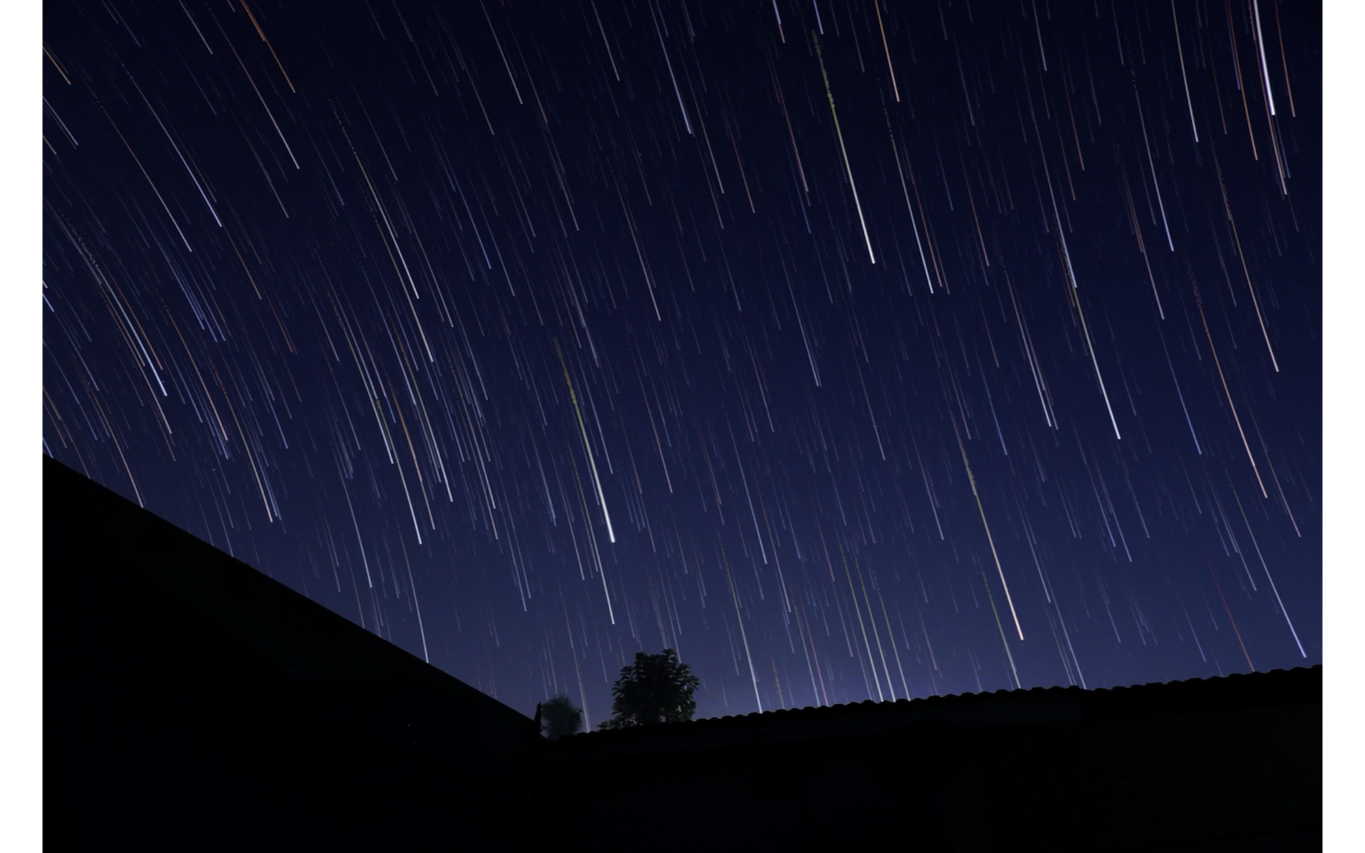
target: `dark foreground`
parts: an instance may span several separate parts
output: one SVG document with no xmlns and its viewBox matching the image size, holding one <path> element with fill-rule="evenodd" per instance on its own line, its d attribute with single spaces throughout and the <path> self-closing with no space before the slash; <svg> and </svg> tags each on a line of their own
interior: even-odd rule
<svg viewBox="0 0 1365 853">
<path fill-rule="evenodd" d="M 727 850 L 1096 850 L 1251 851 L 1313 850 L 1321 847 L 1321 667 L 1106 691 L 1037 690 L 792 711 L 542 741 L 530 720 L 45 457 L 44 838 L 53 850 L 518 850 L 553 844 L 564 849 Z"/>
</svg>

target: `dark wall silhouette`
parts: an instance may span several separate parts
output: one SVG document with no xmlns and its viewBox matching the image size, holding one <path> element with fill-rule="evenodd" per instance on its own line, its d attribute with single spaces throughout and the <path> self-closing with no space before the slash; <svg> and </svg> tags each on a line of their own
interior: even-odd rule
<svg viewBox="0 0 1365 853">
<path fill-rule="evenodd" d="M 523 801 L 517 777 L 520 757 L 536 735 L 532 721 L 47 458 L 44 462 L 44 565 L 45 837 L 54 850 L 97 850 L 445 850 L 508 831 Z"/>
<path fill-rule="evenodd" d="M 811 850 L 1102 850 L 1275 851 L 1321 848 L 1321 667 L 1099 691 L 1056 688 L 789 711 L 571 737 L 545 746 L 536 757 L 553 784 L 537 792 L 538 810 L 573 843 L 588 844 L 605 824 L 624 837 L 658 839 L 657 850 L 756 849 Z"/>
<path fill-rule="evenodd" d="M 1052 850 L 1270 851 L 1316 849 L 1321 839 L 1321 667 L 1103 691 L 1034 690 L 768 713 L 541 740 L 534 722 L 47 458 L 44 462 L 44 838 L 58 850 L 387 850 L 525 849 L 551 842 L 569 850 L 641 845 L 653 850 Z"/>
</svg>

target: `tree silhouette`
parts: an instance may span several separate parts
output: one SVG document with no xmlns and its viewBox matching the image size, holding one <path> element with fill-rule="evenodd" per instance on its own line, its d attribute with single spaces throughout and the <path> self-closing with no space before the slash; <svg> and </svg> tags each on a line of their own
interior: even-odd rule
<svg viewBox="0 0 1365 853">
<path fill-rule="evenodd" d="M 567 696 L 557 695 L 540 704 L 540 720 L 542 734 L 549 739 L 554 739 L 579 732 L 583 726 L 582 713 Z"/>
<path fill-rule="evenodd" d="M 690 666 L 679 663 L 675 650 L 666 649 L 660 654 L 637 653 L 633 664 L 623 668 L 619 678 L 613 686 L 613 717 L 599 726 L 600 729 L 616 729 L 690 720 L 695 712 L 694 690 L 699 686 L 699 678 L 691 674 Z"/>
</svg>

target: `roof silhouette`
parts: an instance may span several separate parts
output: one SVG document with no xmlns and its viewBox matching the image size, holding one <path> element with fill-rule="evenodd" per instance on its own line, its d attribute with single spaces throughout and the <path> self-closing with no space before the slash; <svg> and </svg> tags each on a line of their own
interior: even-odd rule
<svg viewBox="0 0 1365 853">
<path fill-rule="evenodd" d="M 886 849 L 955 850 L 1037 849 L 1070 850 L 1269 851 L 1318 848 L 1321 843 L 1321 666 L 1095 690 L 1055 687 L 782 710 L 567 736 L 532 752 L 538 814 L 543 814 L 542 832 L 588 846 L 605 826 L 621 838 L 646 838 L 658 850 L 751 849 L 842 850 Z"/>
<path fill-rule="evenodd" d="M 885 734 L 921 724 L 947 724 L 960 727 L 1007 726 L 1196 714 L 1215 714 L 1232 709 L 1321 701 L 1322 666 L 1312 666 L 1106 688 L 1048 687 L 943 695 L 880 702 L 871 700 L 826 706 L 779 709 L 639 727 L 582 732 L 559 739 L 559 749 L 610 752 L 616 744 L 629 744 L 629 750 L 670 751 L 706 744 L 708 748 L 752 742 L 794 741 L 814 737 L 843 737 Z"/>
<path fill-rule="evenodd" d="M 978 850 L 1033 841 L 1050 849 L 1309 850 L 1321 841 L 1321 666 L 1097 690 L 1054 687 L 773 711 L 570 736 L 551 742 L 538 738 L 533 721 L 47 457 L 44 469 L 46 609 L 44 632 L 46 837 L 62 849 L 259 849 L 262 837 L 285 849 L 443 849 L 474 844 L 509 849 L 552 843 L 588 848 L 608 838 L 648 838 L 652 848 L 867 849 L 914 839 L 918 850 Z"/>
<path fill-rule="evenodd" d="M 522 800 L 517 775 L 522 756 L 538 736 L 532 720 L 46 456 L 43 463 L 45 607 L 44 642 L 46 837 L 61 849 L 205 850 L 262 849 L 261 838 L 277 839 L 269 849 L 419 849 L 468 843 L 469 835 L 512 821 Z"/>
</svg>

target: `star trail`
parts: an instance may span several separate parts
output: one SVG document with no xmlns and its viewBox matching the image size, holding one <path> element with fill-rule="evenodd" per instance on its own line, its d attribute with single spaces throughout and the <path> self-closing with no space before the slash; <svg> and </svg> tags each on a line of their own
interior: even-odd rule
<svg viewBox="0 0 1365 853">
<path fill-rule="evenodd" d="M 643 0 L 451 3 L 104 0 L 43 6 L 43 451 L 432 664 L 525 712 L 554 692 L 570 694 L 594 724 L 609 717 L 610 682 L 636 651 L 674 647 L 700 678 L 697 716 L 1046 685 L 1110 686 L 1322 663 L 1321 22 L 1317 5 L 1257 0 L 932 2 Z M 59 604 L 63 577 L 49 570 L 46 589 Z"/>
</svg>

